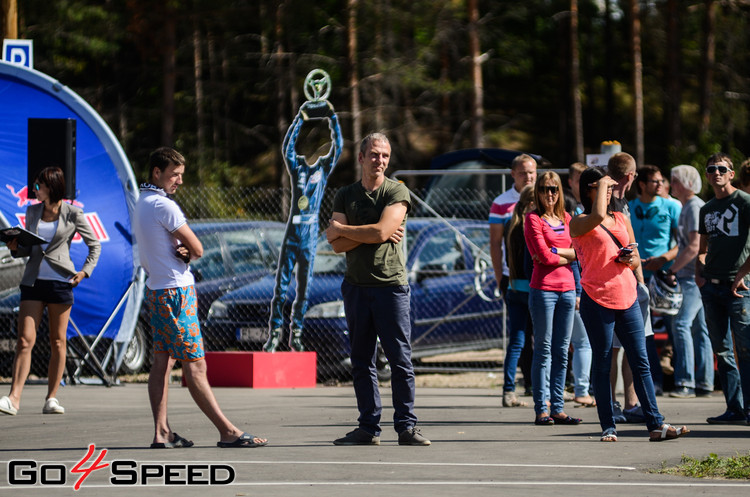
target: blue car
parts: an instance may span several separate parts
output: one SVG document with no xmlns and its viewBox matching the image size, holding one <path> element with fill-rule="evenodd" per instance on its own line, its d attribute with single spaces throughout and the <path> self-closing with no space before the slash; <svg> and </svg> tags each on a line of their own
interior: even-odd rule
<svg viewBox="0 0 750 497">
<path fill-rule="evenodd" d="M 191 228 L 199 238 L 204 248 L 204 257 L 191 263 L 191 269 L 195 277 L 199 318 L 204 320 L 212 302 L 225 293 L 245 285 L 273 272 L 278 260 L 279 248 L 284 237 L 285 223 L 270 221 L 202 221 L 190 224 Z M 17 316 L 20 299 L 20 292 L 15 281 L 14 288 L 0 293 L 0 376 L 9 376 L 16 339 Z M 147 369 L 150 363 L 151 337 L 145 306 L 142 306 L 138 322 L 132 338 L 127 347 L 121 368 L 122 373 L 134 373 Z M 46 374 L 48 350 L 48 340 L 37 340 L 31 371 L 41 375 Z M 46 318 L 38 331 L 38 337 L 46 337 Z"/>
<path fill-rule="evenodd" d="M 500 346 L 502 339 L 502 301 L 495 297 L 495 280 L 489 256 L 489 229 L 486 221 L 468 220 L 444 220 L 413 218 L 407 221 L 407 269 L 411 291 L 412 343 L 414 359 L 445 353 L 472 350 L 483 350 Z M 349 339 L 340 288 L 345 270 L 345 256 L 334 252 L 323 236 L 319 241 L 314 267 L 314 276 L 308 290 L 309 304 L 302 337 L 306 349 L 318 352 L 318 379 L 339 376 L 348 369 Z M 267 337 L 270 306 L 275 282 L 272 274 L 255 282 L 229 293 L 214 301 L 203 327 L 203 334 L 209 350 L 224 350 L 228 348 L 259 350 Z M 378 361 L 379 375 L 383 379 L 389 377 L 389 368 L 381 353 Z M 290 285 L 285 305 L 287 319 L 295 296 L 294 285 Z"/>
</svg>

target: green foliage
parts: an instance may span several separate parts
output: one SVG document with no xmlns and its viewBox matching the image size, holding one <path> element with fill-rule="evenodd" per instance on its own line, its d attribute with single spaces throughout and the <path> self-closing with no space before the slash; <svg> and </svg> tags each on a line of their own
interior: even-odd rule
<svg viewBox="0 0 750 497">
<path fill-rule="evenodd" d="M 737 455 L 733 457 L 720 457 L 716 454 L 712 453 L 702 459 L 697 459 L 684 455 L 681 457 L 681 464 L 676 467 L 670 468 L 664 467 L 656 472 L 664 474 L 673 474 L 697 478 L 750 479 L 750 452 L 746 455 Z"/>
<path fill-rule="evenodd" d="M 35 67 L 72 88 L 100 113 L 119 138 L 140 177 L 150 151 L 160 145 L 178 146 L 190 162 L 188 179 L 216 186 L 275 185 L 286 175 L 279 151 L 286 128 L 303 101 L 302 83 L 309 70 L 321 66 L 333 79 L 332 102 L 340 117 L 347 149 L 353 149 L 353 123 L 350 75 L 356 69 L 363 132 L 382 129 L 392 137 L 394 168 L 425 168 L 434 154 L 470 146 L 470 112 L 473 100 L 466 0 L 358 0 L 356 15 L 357 52 L 353 67 L 348 63 L 348 0 L 26 0 L 19 3 L 19 36 L 35 40 Z M 680 52 L 676 54 L 666 52 L 667 2 L 641 2 L 646 162 L 665 166 L 683 163 L 701 165 L 716 150 L 728 151 L 739 165 L 750 144 L 750 30 L 750 9 L 738 2 L 717 2 L 716 60 L 708 132 L 701 136 L 700 116 L 704 6 L 700 1 L 679 8 Z M 479 2 L 479 35 L 482 60 L 485 143 L 492 146 L 519 148 L 544 155 L 562 167 L 576 159 L 571 141 L 568 31 L 570 2 L 566 0 L 483 0 Z M 618 139 L 628 153 L 634 151 L 633 100 L 628 18 L 622 13 L 624 2 L 612 2 L 613 17 L 607 22 L 600 0 L 579 0 L 580 85 L 583 108 L 584 144 L 588 153 L 598 151 L 601 140 Z M 679 58 L 681 94 L 680 136 L 668 144 L 665 111 L 667 63 L 672 55 Z M 164 122 L 173 122 L 171 143 L 162 143 Z M 165 43 L 170 25 L 175 29 L 175 47 Z M 174 110 L 164 109 L 164 95 L 174 95 Z M 340 168 L 354 169 L 352 153 Z M 174 56 L 174 73 L 167 71 L 165 61 Z M 198 99 L 196 70 L 204 95 Z M 195 53 L 200 54 L 201 68 L 195 69 Z"/>
</svg>

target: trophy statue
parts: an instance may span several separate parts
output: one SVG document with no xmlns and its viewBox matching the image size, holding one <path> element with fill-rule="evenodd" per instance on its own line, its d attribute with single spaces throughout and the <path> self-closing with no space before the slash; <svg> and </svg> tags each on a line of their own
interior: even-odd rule
<svg viewBox="0 0 750 497">
<path fill-rule="evenodd" d="M 303 90 L 308 100 L 303 103 L 288 130 L 282 146 L 283 157 L 291 180 L 292 198 L 285 236 L 280 252 L 269 323 L 269 336 L 263 350 L 274 353 L 281 343 L 284 322 L 283 309 L 294 266 L 298 265 L 296 293 L 290 318 L 289 349 L 296 351 L 304 350 L 301 337 L 304 325 L 304 315 L 307 309 L 307 290 L 312 277 L 312 271 L 318 236 L 318 216 L 328 177 L 339 159 L 344 145 L 337 116 L 328 99 L 331 89 L 330 76 L 321 69 L 314 69 L 306 77 Z M 304 121 L 328 120 L 331 137 L 331 147 L 326 155 L 318 158 L 313 164 L 308 164 L 304 156 L 296 154 L 295 145 Z"/>
</svg>

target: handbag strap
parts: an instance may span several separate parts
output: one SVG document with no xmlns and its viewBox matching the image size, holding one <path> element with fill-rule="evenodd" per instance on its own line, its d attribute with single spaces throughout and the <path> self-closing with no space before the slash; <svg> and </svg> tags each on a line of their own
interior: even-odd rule
<svg viewBox="0 0 750 497">
<path fill-rule="evenodd" d="M 609 230 L 602 224 L 598 225 L 610 236 L 617 246 L 619 250 L 623 248 L 623 246 L 616 237 L 612 234 L 610 230 Z"/>
</svg>

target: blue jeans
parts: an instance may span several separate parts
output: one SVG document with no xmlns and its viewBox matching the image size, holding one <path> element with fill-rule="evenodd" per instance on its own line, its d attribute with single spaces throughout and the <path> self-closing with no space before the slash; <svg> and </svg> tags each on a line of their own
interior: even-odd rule
<svg viewBox="0 0 750 497">
<path fill-rule="evenodd" d="M 750 291 L 737 291 L 743 298 L 732 297 L 729 284 L 715 284 L 707 281 L 700 289 L 703 302 L 707 327 L 713 350 L 716 355 L 719 375 L 728 410 L 744 415 L 750 400 Z M 735 359 L 733 345 L 737 353 L 737 363 Z"/>
<path fill-rule="evenodd" d="M 525 341 L 525 330 L 530 319 L 528 303 L 529 297 L 528 292 L 521 292 L 510 289 L 506 290 L 505 301 L 509 318 L 508 340 L 504 362 L 504 381 L 503 392 L 511 392 L 515 391 L 515 380 L 518 363 Z"/>
<path fill-rule="evenodd" d="M 589 394 L 592 353 L 588 337 L 579 311 L 575 311 L 573 321 L 573 325 L 571 337 L 571 343 L 573 347 L 573 354 L 571 367 L 574 384 L 574 395 L 577 397 L 584 397 Z"/>
<path fill-rule="evenodd" d="M 531 288 L 529 295 L 529 302 L 534 330 L 534 353 L 532 365 L 532 390 L 536 415 L 547 412 L 547 390 L 545 386 L 549 384 L 550 411 L 553 415 L 564 411 L 564 402 L 563 398 L 567 368 L 568 351 L 572 329 L 576 298 L 574 290 L 562 292 L 540 290 Z"/>
<path fill-rule="evenodd" d="M 378 338 L 392 370 L 391 388 L 394 411 L 394 426 L 398 434 L 417 425 L 417 418 L 414 413 L 415 379 L 411 356 L 410 292 L 409 285 L 384 287 L 364 287 L 350 284 L 344 281 L 341 287 L 350 339 L 353 383 L 359 412 L 359 427 L 378 437 L 381 432 L 380 421 L 382 409 L 375 363 Z"/>
<path fill-rule="evenodd" d="M 633 374 L 634 386 L 638 398 L 641 404 L 649 432 L 658 429 L 663 423 L 663 416 L 659 413 L 645 345 L 645 336 L 642 313 L 637 301 L 627 310 L 616 310 L 603 307 L 592 300 L 584 291 L 581 296 L 580 309 L 592 349 L 593 369 L 592 377 L 600 425 L 603 431 L 615 427 L 613 415 L 612 393 L 610 383 L 610 373 L 613 335 L 616 334 L 625 352 Z"/>
<path fill-rule="evenodd" d="M 683 293 L 683 301 L 680 309 L 673 319 L 672 335 L 674 352 L 673 361 L 675 386 L 679 387 L 698 388 L 705 391 L 712 391 L 714 387 L 714 369 L 713 352 L 708 334 L 701 295 L 693 277 L 677 278 Z"/>
</svg>

